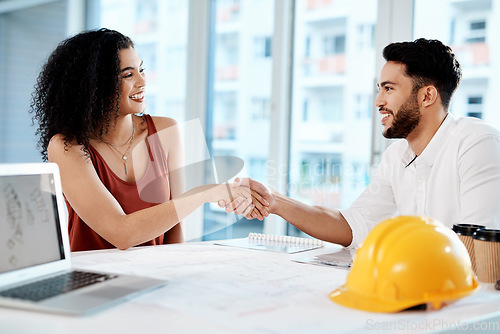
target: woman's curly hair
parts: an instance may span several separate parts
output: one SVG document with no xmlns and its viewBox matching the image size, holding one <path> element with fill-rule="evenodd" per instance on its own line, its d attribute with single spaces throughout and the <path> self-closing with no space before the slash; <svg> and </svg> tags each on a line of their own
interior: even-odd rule
<svg viewBox="0 0 500 334">
<path fill-rule="evenodd" d="M 119 51 L 134 46 L 130 38 L 116 31 L 102 28 L 102 29 L 83 32 L 61 42 L 49 57 L 38 78 L 32 98 L 30 112 L 34 114 L 33 120 L 38 122 L 38 128 L 36 134 L 40 136 L 38 144 L 45 162 L 47 158 L 47 147 L 52 137 L 57 134 L 61 134 L 67 147 L 73 145 L 82 145 L 82 149 L 87 157 L 90 138 L 99 137 L 108 132 L 109 127 L 118 115 L 119 107 L 120 70 Z"/>
</svg>

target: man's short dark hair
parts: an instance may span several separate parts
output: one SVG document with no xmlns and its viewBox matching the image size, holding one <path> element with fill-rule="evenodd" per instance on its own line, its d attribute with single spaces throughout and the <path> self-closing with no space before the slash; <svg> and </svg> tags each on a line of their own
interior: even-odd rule
<svg viewBox="0 0 500 334">
<path fill-rule="evenodd" d="M 413 80 L 413 89 L 416 90 L 426 85 L 431 85 L 435 86 L 441 98 L 443 107 L 448 110 L 452 96 L 460 82 L 462 74 L 461 67 L 450 47 L 437 40 L 430 40 L 421 38 L 411 42 L 403 42 L 391 43 L 384 48 L 383 53 L 385 60 L 400 63 L 405 65 L 405 73 Z"/>
</svg>

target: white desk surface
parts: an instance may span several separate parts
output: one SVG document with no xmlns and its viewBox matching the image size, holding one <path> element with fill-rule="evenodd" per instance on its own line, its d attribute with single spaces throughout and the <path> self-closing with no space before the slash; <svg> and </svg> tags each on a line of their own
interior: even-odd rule
<svg viewBox="0 0 500 334">
<path fill-rule="evenodd" d="M 73 253 L 74 267 L 78 268 L 120 273 L 129 273 L 166 279 L 170 282 L 165 287 L 142 295 L 103 311 L 84 317 L 74 317 L 0 308 L 0 333 L 16 334 L 21 333 L 93 333 L 270 333 L 384 333 L 388 332 L 409 333 L 457 330 L 461 333 L 483 333 L 480 329 L 488 329 L 485 333 L 499 333 L 500 291 L 493 290 L 493 284 L 482 284 L 480 291 L 438 311 L 410 311 L 394 314 L 369 313 L 343 307 L 329 300 L 328 294 L 344 283 L 348 270 L 339 268 L 297 263 L 290 260 L 336 251 L 340 246 L 330 244 L 320 249 L 301 253 L 291 254 L 244 249 L 214 245 L 210 242 L 133 248 L 125 251 L 114 250 Z"/>
</svg>

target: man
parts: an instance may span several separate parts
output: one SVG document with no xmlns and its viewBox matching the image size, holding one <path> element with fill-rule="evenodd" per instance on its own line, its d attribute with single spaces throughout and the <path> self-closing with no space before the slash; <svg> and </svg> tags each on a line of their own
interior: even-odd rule
<svg viewBox="0 0 500 334">
<path fill-rule="evenodd" d="M 378 86 L 380 90 L 375 102 L 382 118 L 383 134 L 386 138 L 403 138 L 391 145 L 384 153 L 378 169 L 369 186 L 352 205 L 349 209 L 341 210 L 318 206 L 310 206 L 294 200 L 274 191 L 269 191 L 262 184 L 250 179 L 250 187 L 261 194 L 269 203 L 269 213 L 277 214 L 295 226 L 313 237 L 346 246 L 357 247 L 376 224 L 395 215 L 416 215 L 432 217 L 451 227 L 458 223 L 482 224 L 492 228 L 500 228 L 500 158 L 500 137 L 497 131 L 478 119 L 468 118 L 456 119 L 448 112 L 451 98 L 461 80 L 461 68 L 450 48 L 435 40 L 419 39 L 413 42 L 393 43 L 385 47 L 383 53 L 386 63 L 381 72 Z M 226 206 L 226 212 L 243 213 L 246 208 L 233 202 Z M 244 215 L 248 218 L 254 217 L 247 210 Z"/>
</svg>

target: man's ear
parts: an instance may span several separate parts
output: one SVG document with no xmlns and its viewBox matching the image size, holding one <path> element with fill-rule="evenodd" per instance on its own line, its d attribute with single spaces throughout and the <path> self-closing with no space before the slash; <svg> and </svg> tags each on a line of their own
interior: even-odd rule
<svg viewBox="0 0 500 334">
<path fill-rule="evenodd" d="M 435 86 L 431 85 L 430 85 L 422 87 L 419 91 L 418 94 L 419 101 L 424 109 L 429 107 L 435 103 L 439 99 L 439 95 L 437 90 Z"/>
</svg>

